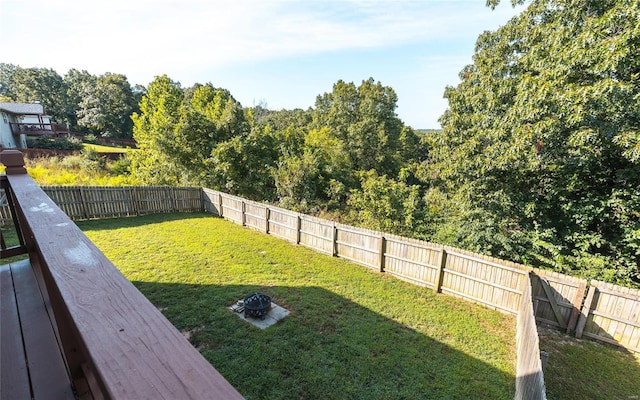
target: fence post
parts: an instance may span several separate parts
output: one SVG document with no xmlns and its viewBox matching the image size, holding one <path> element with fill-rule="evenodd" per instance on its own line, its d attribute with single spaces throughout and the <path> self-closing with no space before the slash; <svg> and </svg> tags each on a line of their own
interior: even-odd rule
<svg viewBox="0 0 640 400">
<path fill-rule="evenodd" d="M 569 323 L 568 321 L 566 333 L 569 334 L 572 330 L 576 329 L 578 318 L 581 312 L 580 311 L 582 300 L 584 297 L 586 289 L 586 281 L 580 283 L 572 304 L 573 304 L 573 308 L 569 318 Z"/>
<path fill-rule="evenodd" d="M 444 274 L 443 272 L 445 268 L 447 259 L 447 253 L 444 247 L 443 247 L 441 251 L 441 256 L 439 269 L 438 269 L 434 286 L 434 291 L 435 293 L 439 293 L 443 282 L 443 278 Z"/>
<path fill-rule="evenodd" d="M 205 191 L 203 187 L 201 187 L 200 190 L 200 211 L 205 213 L 209 213 L 208 208 L 208 196 L 206 201 L 205 199 L 206 195 Z"/>
<path fill-rule="evenodd" d="M 266 205 L 265 207 L 265 233 L 268 234 L 269 234 L 269 224 L 270 214 L 270 210 Z"/>
<path fill-rule="evenodd" d="M 587 321 L 595 295 L 597 289 L 594 284 L 596 282 L 592 280 L 590 283 L 590 287 L 588 292 L 587 297 L 583 305 L 582 310 L 576 329 L 576 335 L 575 333 L 576 338 L 581 338 L 586 325 Z"/>
<path fill-rule="evenodd" d="M 296 218 L 296 244 L 300 244 L 301 240 L 301 216 L 298 214 Z"/>
<path fill-rule="evenodd" d="M 385 262 L 385 261 L 386 239 L 384 235 L 380 235 L 379 254 L 379 268 L 380 272 L 384 272 Z"/>
<path fill-rule="evenodd" d="M 87 219 L 89 219 L 89 212 L 87 202 L 85 196 L 84 187 L 80 187 L 80 197 L 83 209 L 84 218 Z"/>
<path fill-rule="evenodd" d="M 241 220 L 242 226 L 246 226 L 246 209 L 244 200 L 242 200 L 241 203 Z"/>
<path fill-rule="evenodd" d="M 219 198 L 218 209 L 218 213 L 219 217 L 223 218 L 223 201 L 222 194 L 220 193 L 218 193 Z"/>
<path fill-rule="evenodd" d="M 173 210 L 171 211 L 175 212 L 179 212 L 178 202 L 176 193 L 174 187 L 170 187 L 170 193 L 172 201 Z"/>
<path fill-rule="evenodd" d="M 332 255 L 335 257 L 339 256 L 338 255 L 337 247 L 337 243 L 338 229 L 336 225 L 334 223 L 333 227 L 332 250 Z"/>
</svg>

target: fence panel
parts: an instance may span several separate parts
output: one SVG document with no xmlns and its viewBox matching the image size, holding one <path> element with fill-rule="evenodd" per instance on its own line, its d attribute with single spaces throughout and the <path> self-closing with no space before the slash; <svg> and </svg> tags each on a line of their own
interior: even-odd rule
<svg viewBox="0 0 640 400">
<path fill-rule="evenodd" d="M 234 196 L 228 195 L 222 195 L 221 199 L 222 217 L 226 219 L 242 225 L 244 224 L 243 217 L 243 199 Z"/>
<path fill-rule="evenodd" d="M 80 191 L 86 210 L 86 218 L 99 218 L 120 217 L 132 215 L 136 214 L 132 203 L 130 194 L 125 187 L 80 187 Z"/>
<path fill-rule="evenodd" d="M 347 259 L 374 269 L 381 270 L 381 262 L 382 234 L 378 232 L 368 230 L 340 224 L 336 224 L 336 239 L 335 243 L 336 249 L 336 256 Z"/>
<path fill-rule="evenodd" d="M 210 189 L 202 188 L 202 206 L 203 210 L 207 213 L 213 214 L 219 217 L 222 217 L 221 202 L 221 193 Z"/>
<path fill-rule="evenodd" d="M 440 260 L 442 256 L 443 247 L 420 241 L 390 235 L 386 235 L 385 240 L 384 265 L 384 271 L 399 278 L 421 286 L 434 287 L 438 276 L 438 271 L 440 267 Z"/>
<path fill-rule="evenodd" d="M 289 241 L 294 243 L 298 243 L 298 224 L 299 218 L 298 214 L 279 208 L 275 207 L 270 209 L 269 226 L 269 233 L 275 236 Z"/>
<path fill-rule="evenodd" d="M 201 191 L 199 188 L 181 187 L 174 187 L 173 190 L 174 206 L 176 211 L 183 212 L 199 212 L 203 211 L 203 204 Z"/>
<path fill-rule="evenodd" d="M 268 209 L 266 205 L 250 201 L 245 201 L 245 225 L 248 227 L 265 232 L 267 228 L 267 218 L 266 214 Z"/>
<path fill-rule="evenodd" d="M 88 218 L 86 206 L 84 203 L 80 189 L 80 187 L 48 186 L 41 189 L 61 208 L 70 219 L 84 219 Z"/>
<path fill-rule="evenodd" d="M 441 291 L 471 300 L 508 313 L 517 314 L 520 304 L 524 282 L 529 277 L 526 267 L 518 268 L 516 264 L 452 248 L 445 247 L 447 257 L 443 271 Z"/>
<path fill-rule="evenodd" d="M 13 223 L 13 221 L 9 205 L 6 194 L 5 190 L 0 190 L 0 225 L 4 226 L 5 225 L 9 225 Z"/>
<path fill-rule="evenodd" d="M 162 186 L 158 187 L 88 187 L 66 186 L 44 186 L 43 191 L 72 219 L 106 218 L 158 213 L 175 212 L 194 212 L 203 210 L 203 201 L 200 188 Z"/>
<path fill-rule="evenodd" d="M 517 315 L 516 338 L 516 349 L 517 353 L 516 370 L 516 400 L 541 400 L 546 399 L 546 394 L 539 343 L 539 337 L 537 332 L 536 321 L 533 309 L 532 298 L 532 287 L 528 278 L 523 283 L 523 288 Z"/>
<path fill-rule="evenodd" d="M 601 341 L 617 345 L 636 352 L 640 352 L 640 290 L 625 288 L 611 284 L 592 280 L 589 294 L 583 308 L 576 332 L 576 337 L 586 336 Z"/>
<path fill-rule="evenodd" d="M 329 221 L 305 215 L 300 217 L 300 224 L 299 243 L 305 246 L 316 250 L 326 254 L 333 255 L 335 251 L 334 236 L 335 224 Z"/>
<path fill-rule="evenodd" d="M 169 200 L 172 199 L 172 187 L 137 187 L 134 191 L 138 214 L 142 215 L 146 214 L 161 213 L 176 211 L 173 202 Z"/>
<path fill-rule="evenodd" d="M 535 314 L 537 321 L 554 327 L 563 329 L 568 333 L 575 330 L 586 289 L 587 281 L 583 279 L 571 277 L 554 272 L 545 270 L 533 269 L 534 274 L 531 279 Z"/>
</svg>

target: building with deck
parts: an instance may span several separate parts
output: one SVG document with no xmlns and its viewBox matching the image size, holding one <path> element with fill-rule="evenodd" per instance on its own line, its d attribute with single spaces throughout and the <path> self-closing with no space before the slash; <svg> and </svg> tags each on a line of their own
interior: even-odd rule
<svg viewBox="0 0 640 400">
<path fill-rule="evenodd" d="M 41 104 L 35 103 L 14 103 L 0 102 L 0 147 L 12 149 L 17 148 L 27 148 L 27 137 L 48 136 L 57 136 L 64 133 L 68 133 L 68 127 L 52 123 L 50 116 L 45 115 L 44 108 Z"/>
</svg>

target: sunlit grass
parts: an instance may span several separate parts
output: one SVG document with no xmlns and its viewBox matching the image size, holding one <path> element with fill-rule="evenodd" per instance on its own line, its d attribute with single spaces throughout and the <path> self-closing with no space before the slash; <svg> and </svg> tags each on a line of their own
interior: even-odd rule
<svg viewBox="0 0 640 400">
<path fill-rule="evenodd" d="M 330 257 L 210 216 L 182 214 L 80 222 L 80 227 L 142 292 L 178 327 L 216 368 L 248 399 L 506 399 L 514 397 L 515 318 L 449 296 L 441 295 L 340 259 Z M 225 308 L 254 290 L 270 294 L 276 303 L 290 310 L 291 314 L 278 324 L 263 331 L 250 325 Z"/>
<path fill-rule="evenodd" d="M 85 143 L 82 145 L 86 148 L 91 148 L 96 151 L 100 153 L 126 153 L 132 150 L 133 149 L 114 146 L 101 145 L 97 144 Z"/>
</svg>

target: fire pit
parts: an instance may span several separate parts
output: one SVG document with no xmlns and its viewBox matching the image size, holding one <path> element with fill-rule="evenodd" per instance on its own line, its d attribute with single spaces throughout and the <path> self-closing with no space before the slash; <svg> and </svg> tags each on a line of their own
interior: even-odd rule
<svg viewBox="0 0 640 400">
<path fill-rule="evenodd" d="M 265 294 L 259 293 L 255 293 L 245 297 L 243 302 L 244 307 L 244 311 L 245 319 L 247 316 L 264 319 L 267 314 L 271 308 L 271 297 Z"/>
</svg>

